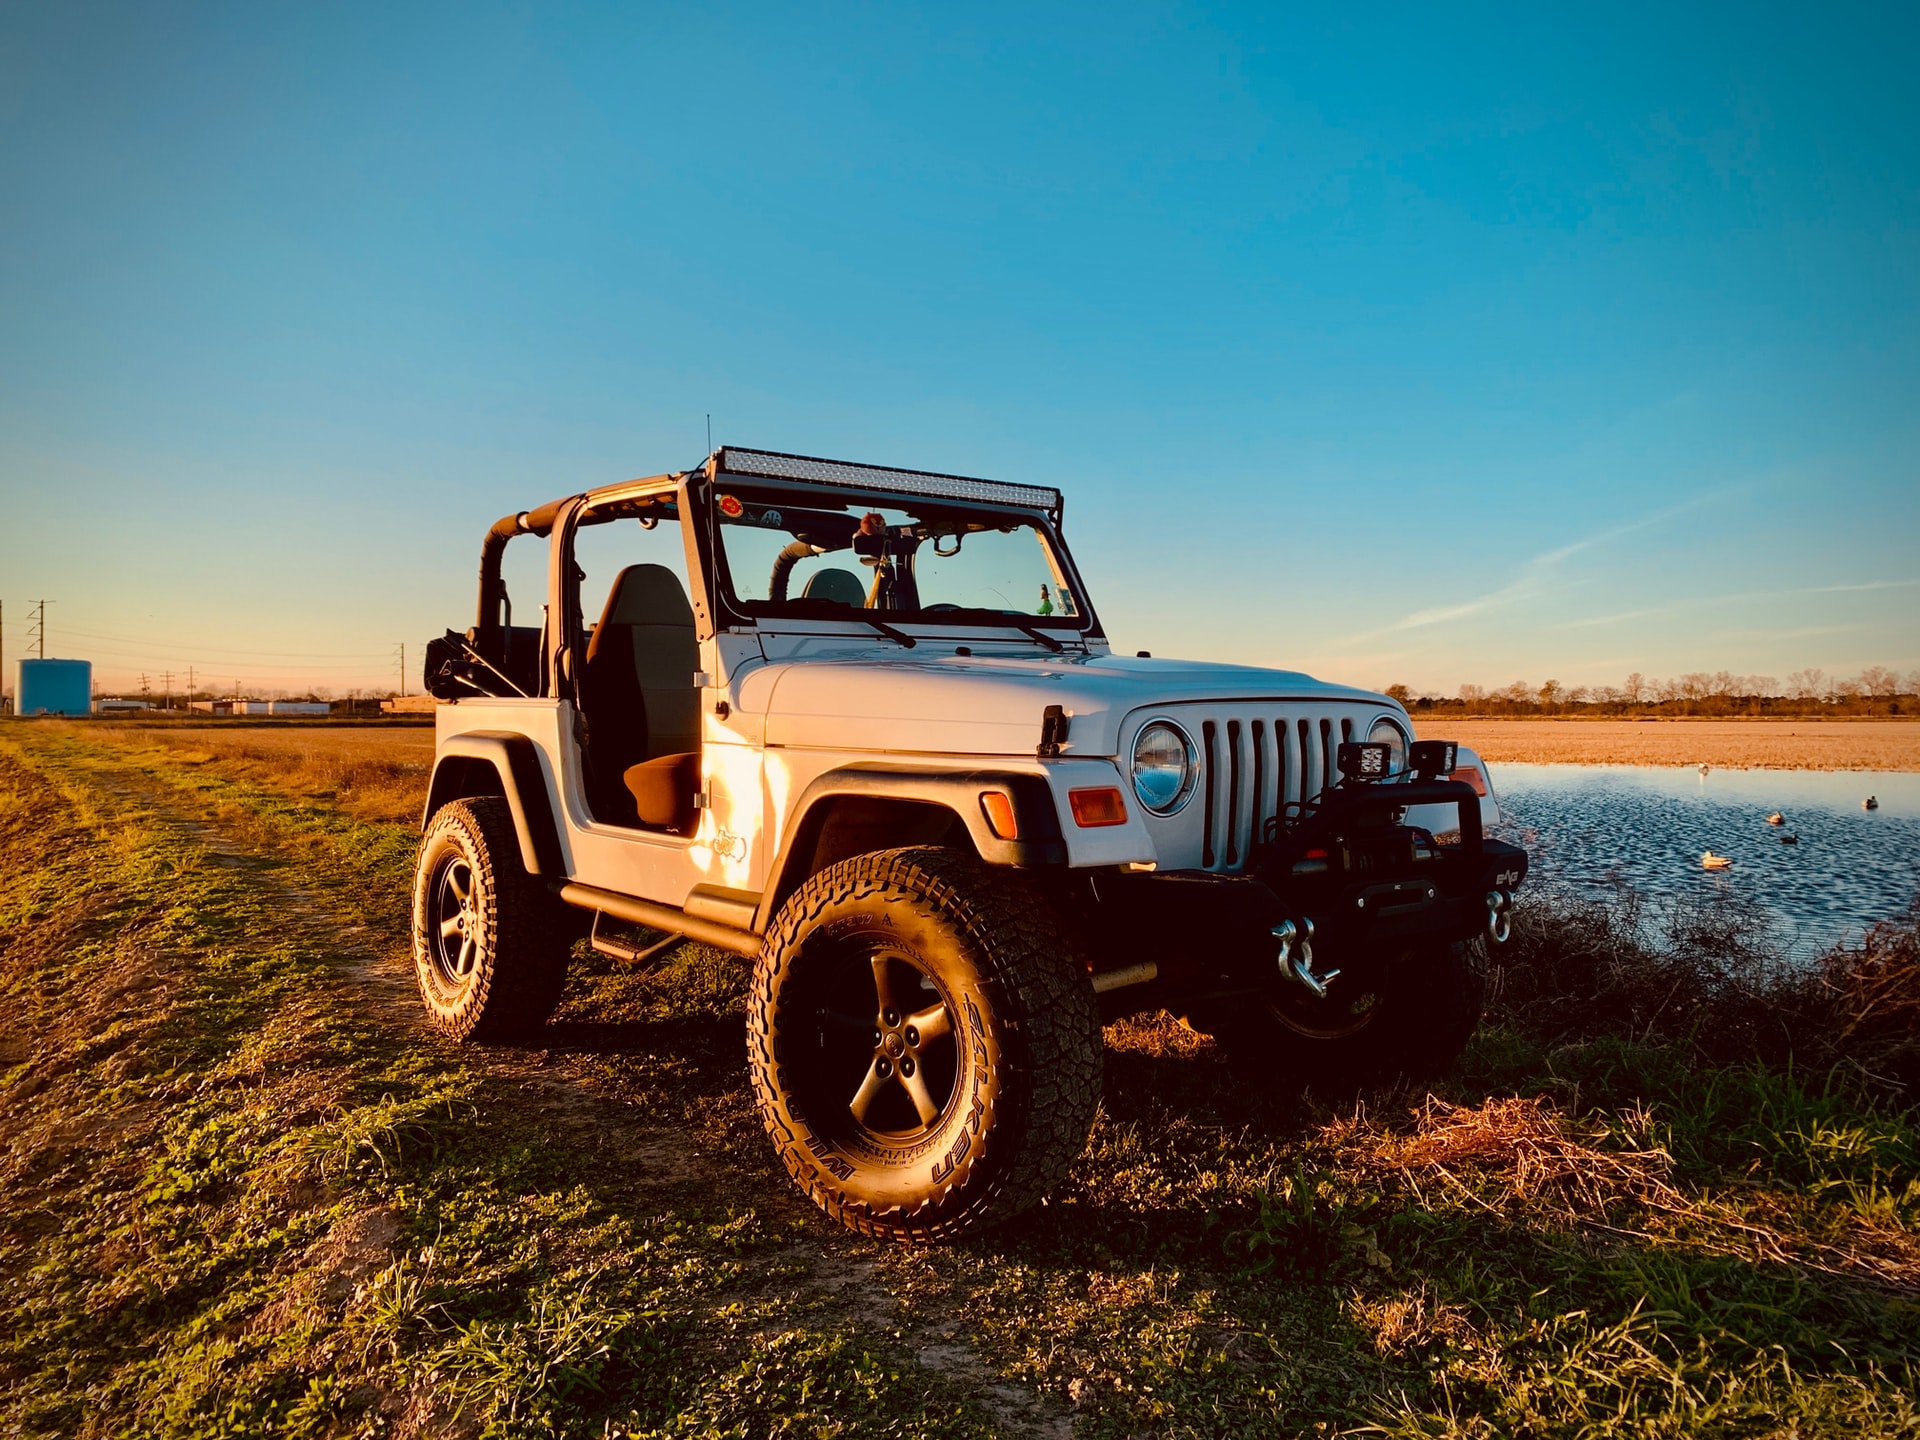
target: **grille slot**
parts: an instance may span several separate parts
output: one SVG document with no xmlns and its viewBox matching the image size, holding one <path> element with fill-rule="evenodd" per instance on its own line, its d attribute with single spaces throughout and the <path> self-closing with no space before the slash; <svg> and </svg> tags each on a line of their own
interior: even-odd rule
<svg viewBox="0 0 1920 1440">
<path fill-rule="evenodd" d="M 1189 730 L 1199 740 L 1201 805 L 1200 865 L 1207 871 L 1243 871 L 1274 816 L 1290 811 L 1319 795 L 1336 778 L 1336 748 L 1366 722 L 1353 713 L 1315 709 L 1304 715 L 1297 706 L 1257 703 L 1207 706 L 1208 715 Z"/>
</svg>

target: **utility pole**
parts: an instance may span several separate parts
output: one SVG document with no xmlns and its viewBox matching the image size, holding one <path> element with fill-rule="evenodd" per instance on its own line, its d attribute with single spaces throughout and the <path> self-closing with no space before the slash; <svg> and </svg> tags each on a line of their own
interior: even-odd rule
<svg viewBox="0 0 1920 1440">
<path fill-rule="evenodd" d="M 398 663 L 399 694 L 403 699 L 406 694 L 406 679 L 405 646 L 403 641 L 398 644 Z"/>
<path fill-rule="evenodd" d="M 37 646 L 37 658 L 44 659 L 46 632 L 44 611 L 48 600 L 40 599 L 35 608 L 35 618 L 30 628 L 28 640 L 29 646 Z"/>
<path fill-rule="evenodd" d="M 171 687 L 172 671 L 163 672 L 164 697 L 163 702 L 163 711 L 171 711 Z"/>
<path fill-rule="evenodd" d="M 4 603 L 0 600 L 0 715 L 7 713 L 5 684 L 4 653 Z"/>
<path fill-rule="evenodd" d="M 188 710 L 192 708 L 194 687 L 194 668 L 190 665 L 188 675 L 187 692 L 186 697 Z"/>
</svg>

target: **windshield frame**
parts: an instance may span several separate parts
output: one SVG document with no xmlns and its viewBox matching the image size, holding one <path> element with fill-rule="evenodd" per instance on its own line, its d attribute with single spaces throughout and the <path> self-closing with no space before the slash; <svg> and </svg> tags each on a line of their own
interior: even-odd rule
<svg viewBox="0 0 1920 1440">
<path fill-rule="evenodd" d="M 710 478 L 688 478 L 701 517 L 700 538 L 718 623 L 730 627 L 770 628 L 831 622 L 865 625 L 865 617 L 881 617 L 891 626 L 1004 631 L 1017 636 L 1022 626 L 1069 632 L 1072 640 L 1105 641 L 1105 635 L 1081 577 L 1052 514 L 1044 509 L 974 500 L 952 500 L 904 491 L 721 473 Z M 849 519 L 857 524 L 859 507 L 947 511 L 973 516 L 999 516 L 1037 531 L 1050 564 L 1070 586 L 1080 612 L 1075 615 L 1039 615 L 982 609 L 849 611 L 844 605 L 793 598 L 783 601 L 739 599 L 731 577 L 717 506 L 720 494 L 737 492 L 819 500 L 823 509 L 845 509 Z"/>
</svg>

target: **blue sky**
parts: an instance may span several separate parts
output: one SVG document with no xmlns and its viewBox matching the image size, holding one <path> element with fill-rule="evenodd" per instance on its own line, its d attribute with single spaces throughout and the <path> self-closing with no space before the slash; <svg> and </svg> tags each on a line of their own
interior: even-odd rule
<svg viewBox="0 0 1920 1440">
<path fill-rule="evenodd" d="M 1626 673 L 1920 667 L 1920 90 L 1909 74 L 1920 28 L 1914 7 L 1618 7 L 1579 19 L 1559 8 L 1176 7 L 19 5 L 0 8 L 0 590 L 16 657 L 29 601 L 49 596 L 53 652 L 92 658 L 106 683 L 188 667 L 243 686 L 390 685 L 393 646 L 469 623 L 479 535 L 498 514 L 600 482 L 691 464 L 716 440 L 1061 485 L 1074 549 L 1116 646 L 1297 667 L 1372 685 L 1614 681 Z"/>
</svg>

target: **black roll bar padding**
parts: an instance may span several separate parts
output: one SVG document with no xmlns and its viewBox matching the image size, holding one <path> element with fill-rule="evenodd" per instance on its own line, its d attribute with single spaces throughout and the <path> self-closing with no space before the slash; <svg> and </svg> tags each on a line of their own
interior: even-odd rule
<svg viewBox="0 0 1920 1440">
<path fill-rule="evenodd" d="M 476 627 L 484 636 L 501 626 L 500 604 L 507 597 L 501 574 L 501 562 L 507 542 L 519 534 L 548 535 L 562 508 L 578 496 L 567 496 L 544 503 L 530 511 L 519 512 L 500 518 L 488 531 L 483 542 L 479 576 L 479 597 Z"/>
<path fill-rule="evenodd" d="M 791 573 L 800 560 L 812 557 L 819 547 L 803 539 L 796 539 L 780 551 L 775 560 L 769 584 L 769 601 L 784 603 L 788 598 L 788 589 Z"/>
<path fill-rule="evenodd" d="M 501 518 L 489 529 L 483 541 L 479 574 L 479 590 L 476 629 L 484 634 L 501 625 L 500 606 L 506 595 L 501 573 L 501 564 L 505 548 L 509 540 L 527 530 L 528 512 L 518 512 Z"/>
</svg>

